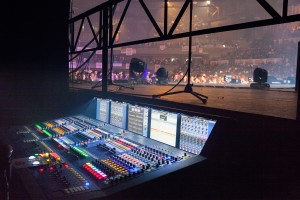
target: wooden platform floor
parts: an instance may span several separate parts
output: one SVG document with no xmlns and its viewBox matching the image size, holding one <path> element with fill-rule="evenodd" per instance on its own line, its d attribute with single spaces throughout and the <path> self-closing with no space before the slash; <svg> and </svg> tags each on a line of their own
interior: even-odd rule
<svg viewBox="0 0 300 200">
<path fill-rule="evenodd" d="M 262 90 L 246 88 L 224 88 L 202 87 L 193 87 L 194 91 L 205 95 L 209 97 L 206 105 L 192 95 L 187 93 L 165 96 L 160 98 L 165 100 L 202 106 L 227 110 L 271 116 L 289 119 L 296 119 L 297 101 L 297 93 L 292 90 Z M 162 94 L 168 90 L 173 86 L 149 85 L 134 85 L 134 90 L 119 87 L 114 85 L 108 86 L 108 90 L 114 92 L 129 94 L 149 95 L 149 99 L 154 94 Z M 70 84 L 71 88 L 92 90 L 90 89 L 94 84 L 85 84 Z M 172 91 L 179 91 L 185 88 L 182 86 L 178 86 Z M 93 90 L 101 90 L 101 86 Z"/>
</svg>

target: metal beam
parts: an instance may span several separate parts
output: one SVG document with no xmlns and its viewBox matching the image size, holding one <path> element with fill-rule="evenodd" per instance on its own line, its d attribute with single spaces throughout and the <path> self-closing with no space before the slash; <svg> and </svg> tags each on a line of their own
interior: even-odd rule
<svg viewBox="0 0 300 200">
<path fill-rule="evenodd" d="M 190 34 L 189 32 L 181 33 L 164 37 L 146 38 L 148 39 L 139 40 L 128 42 L 116 44 L 109 46 L 111 48 L 119 47 L 144 43 L 161 41 L 166 40 L 176 39 L 180 38 L 187 37 L 191 34 L 192 36 L 208 34 L 222 32 L 238 30 L 244 29 L 251 28 L 266 26 L 280 24 L 288 23 L 293 22 L 300 21 L 300 14 L 295 14 L 297 15 L 292 15 L 285 17 L 281 17 L 278 19 L 268 19 L 256 21 L 230 25 L 224 26 L 205 29 L 193 31 Z M 95 48 L 91 49 L 90 49 L 82 51 L 82 52 L 86 52 L 94 50 Z M 73 52 L 69 52 L 72 54 L 76 53 L 80 53 L 80 51 L 78 51 Z M 98 47 L 97 50 L 103 49 L 103 47 Z"/>
<path fill-rule="evenodd" d="M 300 121 L 300 95 L 299 91 L 300 83 L 300 42 L 298 42 L 298 47 L 297 51 L 298 49 L 297 56 L 297 63 L 296 76 L 295 91 L 297 95 L 297 107 L 296 120 L 299 121 Z"/>
<path fill-rule="evenodd" d="M 281 18 L 277 20 L 272 19 L 268 19 L 256 21 L 230 25 L 199 30 L 193 31 L 190 33 L 188 32 L 176 34 L 170 36 L 164 37 L 158 37 L 150 38 L 139 40 L 128 42 L 110 45 L 109 48 L 113 48 L 132 45 L 140 44 L 144 43 L 155 42 L 159 41 L 175 39 L 187 37 L 190 35 L 193 36 L 209 34 L 221 32 L 225 32 L 230 31 L 239 30 L 243 29 L 260 27 L 279 24 L 289 23 L 293 22 L 300 21 L 300 14 L 296 14 Z M 72 54 L 76 54 L 82 52 L 86 52 L 94 50 L 95 48 L 91 49 L 90 49 L 82 51 L 70 52 Z M 98 49 L 98 50 L 103 49 L 103 47 L 99 48 Z"/>
<path fill-rule="evenodd" d="M 105 9 L 105 8 L 123 1 L 125 0 L 110 0 L 108 1 L 103 3 L 85 12 L 80 14 L 69 20 L 69 23 L 71 23 L 79 20 L 87 16 L 89 16 L 95 13 L 100 11 L 101 10 Z"/>
<path fill-rule="evenodd" d="M 167 32 L 168 27 L 168 0 L 164 0 L 164 35 L 167 36 L 167 35 L 168 30 Z"/>
<path fill-rule="evenodd" d="M 163 34 L 160 28 L 153 17 L 151 13 L 147 7 L 143 0 L 139 0 L 140 3 L 147 15 L 154 27 L 159 35 L 160 36 L 161 36 L 162 38 Z"/>
<path fill-rule="evenodd" d="M 74 51 L 75 50 L 74 45 L 75 40 L 74 42 L 75 38 L 74 37 L 74 23 L 73 23 L 69 25 L 70 30 L 70 34 L 69 32 L 71 38 L 69 38 L 70 47 L 70 51 Z"/>
<path fill-rule="evenodd" d="M 191 72 L 192 56 L 192 37 L 193 36 L 189 35 L 189 44 L 188 61 L 188 69 L 187 73 L 188 77 L 188 84 L 192 84 L 190 82 Z M 192 1 L 194 0 L 189 0 L 190 5 L 189 22 L 189 32 L 192 32 L 193 16 L 193 3 Z"/>
<path fill-rule="evenodd" d="M 126 4 L 123 12 L 121 16 L 118 24 L 115 31 L 113 36 L 112 39 L 112 43 L 114 43 L 120 28 L 126 14 L 129 6 L 131 2 L 131 0 L 128 0 Z"/>
<path fill-rule="evenodd" d="M 266 26 L 280 24 L 288 23 L 293 22 L 300 21 L 300 14 L 296 14 L 298 15 L 294 15 L 288 16 L 284 18 L 280 18 L 279 20 L 269 19 L 251 22 L 247 22 L 238 24 L 224 26 L 205 29 L 193 31 L 190 34 L 189 32 L 181 33 L 162 38 L 160 37 L 146 39 L 135 41 L 116 44 L 110 47 L 111 48 L 126 46 L 145 43 L 151 42 L 155 42 L 165 40 L 177 39 L 180 38 L 189 37 L 189 35 L 193 36 L 209 34 L 223 32 L 238 30 L 250 28 L 253 28 Z"/>
<path fill-rule="evenodd" d="M 76 49 L 79 39 L 82 29 L 84 21 L 85 18 L 83 18 L 81 22 L 77 37 L 75 42 L 74 49 Z"/>
<path fill-rule="evenodd" d="M 283 3 L 283 11 L 282 16 L 285 17 L 288 15 L 288 0 L 284 0 Z"/>
<path fill-rule="evenodd" d="M 267 2 L 265 1 L 267 0 L 257 0 L 258 3 L 271 15 L 274 19 L 278 19 L 281 18 L 281 17 L 273 7 Z"/>
<path fill-rule="evenodd" d="M 98 47 L 102 47 L 103 41 L 102 34 L 103 36 L 103 12 L 101 9 L 99 19 L 99 43 Z"/>
<path fill-rule="evenodd" d="M 94 50 L 91 54 L 90 56 L 89 54 L 89 56 L 86 61 L 85 61 L 79 66 L 75 69 L 68 74 L 72 74 L 79 70 L 87 64 L 88 64 L 90 60 L 94 55 L 96 52 L 96 50 Z"/>
<path fill-rule="evenodd" d="M 183 37 L 188 37 L 190 33 L 192 36 L 196 35 L 200 35 L 220 32 L 236 30 L 250 28 L 258 27 L 277 24 L 287 23 L 300 20 L 296 18 L 300 16 L 298 15 L 294 15 L 283 17 L 281 17 L 276 11 L 272 14 L 276 17 L 273 19 L 269 19 L 244 23 L 225 26 L 194 31 L 190 32 L 192 33 L 187 32 L 173 35 L 169 34 L 172 33 L 176 27 L 176 22 L 177 24 L 180 19 L 180 18 L 181 13 L 177 18 L 168 35 L 164 35 L 164 37 L 160 34 L 159 33 L 159 37 L 154 38 L 150 38 L 142 40 L 127 42 L 121 44 L 115 45 L 111 43 L 110 42 L 109 47 L 119 47 L 125 45 L 141 44 L 143 42 L 152 42 L 173 39 L 175 39 Z M 265 7 L 267 11 L 272 13 L 273 12 L 269 10 L 275 10 L 264 0 L 257 0 L 259 3 Z M 168 17 L 166 11 L 164 14 L 164 20 L 165 22 L 164 27 L 164 31 L 166 31 L 167 27 L 167 26 L 166 22 Z M 101 28 L 101 24 L 102 20 L 100 20 L 100 38 L 99 40 L 101 44 L 101 36 L 101 35 L 103 31 L 103 28 Z M 168 0 L 164 0 L 165 6 L 165 10 L 167 10 L 167 8 Z M 74 49 L 71 53 L 75 53 L 76 52 L 76 48 L 74 46 L 73 50 Z M 101 14 L 102 11 L 100 9 L 100 18 L 103 17 L 103 13 Z M 187 0 L 184 7 L 188 5 L 189 0 Z M 183 13 L 184 9 L 184 8 L 179 11 Z M 101 45 L 100 46 L 96 48 L 101 49 Z M 110 6 L 112 5 L 110 4 L 106 4 Z M 114 36 L 115 38 L 116 36 L 116 32 Z M 143 0 L 139 1 L 143 2 Z M 288 0 L 283 0 L 286 1 Z M 116 1 L 119 2 L 121 1 Z"/>
<path fill-rule="evenodd" d="M 109 37 L 108 32 L 109 25 L 108 10 L 109 9 L 108 7 L 103 9 L 103 39 L 102 56 L 102 92 L 106 93 L 107 91 L 107 78 L 108 60 L 108 41 Z"/>
<path fill-rule="evenodd" d="M 109 21 L 108 24 L 109 36 L 108 34 L 109 41 L 109 45 L 110 47 L 113 43 L 112 42 L 113 26 L 113 12 L 114 14 L 113 9 L 114 11 L 113 6 L 114 5 L 110 5 L 109 8 L 109 19 L 108 17 Z"/>
<path fill-rule="evenodd" d="M 89 17 L 87 17 L 88 23 L 92 31 L 92 32 L 94 39 L 95 41 L 96 39 L 97 47 L 99 42 L 97 37 L 93 28 L 93 26 Z"/>
<path fill-rule="evenodd" d="M 178 15 L 173 24 L 168 34 L 168 35 L 172 35 L 181 19 L 189 4 L 190 4 L 190 0 L 186 0 Z"/>
</svg>

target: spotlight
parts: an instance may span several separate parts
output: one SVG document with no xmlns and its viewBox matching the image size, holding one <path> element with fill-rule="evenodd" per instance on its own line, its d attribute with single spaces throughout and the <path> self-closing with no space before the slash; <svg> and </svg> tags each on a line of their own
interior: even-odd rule
<svg viewBox="0 0 300 200">
<path fill-rule="evenodd" d="M 254 83 L 251 83 L 250 86 L 251 88 L 260 89 L 270 88 L 270 85 L 267 83 L 268 79 L 268 74 L 267 70 L 260 68 L 256 68 L 253 73 L 253 77 Z"/>
<path fill-rule="evenodd" d="M 130 78 L 140 78 L 142 77 L 144 72 L 145 72 L 146 67 L 147 67 L 145 62 L 137 58 L 132 58 L 130 62 L 130 66 L 129 70 Z"/>
<path fill-rule="evenodd" d="M 146 63 L 140 59 L 136 58 L 132 58 L 130 62 L 129 73 L 130 79 L 137 83 L 147 83 L 147 81 L 145 79 L 147 75 L 148 71 L 148 69 Z"/>
<path fill-rule="evenodd" d="M 156 83 L 163 85 L 169 84 L 168 83 L 168 74 L 167 70 L 163 67 L 162 67 L 158 69 L 156 73 L 156 78 L 157 76 L 158 82 Z"/>
</svg>

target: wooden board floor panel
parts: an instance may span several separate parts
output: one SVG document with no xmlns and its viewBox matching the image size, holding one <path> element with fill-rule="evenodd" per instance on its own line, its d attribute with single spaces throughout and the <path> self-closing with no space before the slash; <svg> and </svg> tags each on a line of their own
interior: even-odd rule
<svg viewBox="0 0 300 200">
<path fill-rule="evenodd" d="M 297 93 L 292 90 L 291 91 L 281 90 L 263 90 L 244 88 L 224 88 L 202 87 L 193 87 L 194 91 L 209 97 L 209 98 L 206 104 L 202 104 L 202 102 L 192 95 L 185 93 L 165 96 L 160 99 L 182 103 L 184 103 L 220 109 L 249 113 L 258 114 L 290 119 L 296 119 L 297 101 Z M 149 95 L 149 99 L 154 94 L 162 94 L 171 88 L 171 86 L 151 85 L 134 85 L 134 90 L 123 88 L 116 86 L 108 86 L 109 91 L 128 94 Z M 91 89 L 92 84 L 71 84 L 70 87 L 80 89 Z M 185 88 L 182 86 L 178 86 L 172 91 L 180 91 Z M 94 90 L 102 91 L 101 90 L 100 86 Z"/>
</svg>

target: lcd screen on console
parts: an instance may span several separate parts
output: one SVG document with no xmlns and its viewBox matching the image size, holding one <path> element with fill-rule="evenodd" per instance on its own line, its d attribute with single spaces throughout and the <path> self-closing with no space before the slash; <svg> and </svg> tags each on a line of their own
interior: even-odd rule
<svg viewBox="0 0 300 200">
<path fill-rule="evenodd" d="M 111 101 L 111 105 L 110 124 L 118 127 L 121 128 L 125 129 L 126 125 L 126 121 L 124 116 L 126 116 L 126 112 L 127 104 L 119 102 Z"/>
<path fill-rule="evenodd" d="M 175 147 L 176 143 L 177 123 L 178 118 L 178 114 L 157 110 L 152 110 L 151 113 L 151 121 L 150 138 Z"/>
<path fill-rule="evenodd" d="M 148 124 L 149 108 L 131 105 L 129 105 L 128 108 L 128 130 L 133 132 L 144 136 L 147 137 L 148 131 Z"/>
<path fill-rule="evenodd" d="M 109 117 L 108 119 L 109 107 L 109 100 L 103 99 L 98 98 L 97 101 L 97 106 L 96 119 L 104 122 L 108 123 Z"/>
<path fill-rule="evenodd" d="M 211 120 L 199 117 L 193 117 L 185 115 L 181 116 L 180 137 L 180 149 L 196 154 L 200 154 L 204 146 L 216 123 L 216 121 L 215 120 Z"/>
</svg>

